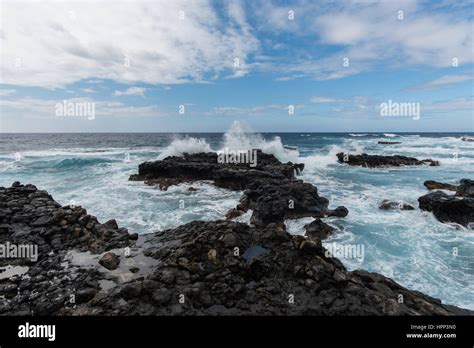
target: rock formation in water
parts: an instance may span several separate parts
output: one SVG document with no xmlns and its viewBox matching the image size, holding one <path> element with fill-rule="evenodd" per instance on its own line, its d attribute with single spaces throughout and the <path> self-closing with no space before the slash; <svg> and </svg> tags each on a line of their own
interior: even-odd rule
<svg viewBox="0 0 474 348">
<path fill-rule="evenodd" d="M 407 166 L 428 164 L 431 166 L 439 166 L 439 162 L 429 159 L 419 160 L 415 158 L 411 157 L 401 156 L 397 155 L 393 156 L 375 155 L 367 155 L 369 154 L 356 155 L 346 154 L 342 152 L 337 154 L 338 162 L 348 164 L 354 166 L 360 166 L 372 168 L 377 167 L 382 167 L 393 166 L 397 167 L 402 166 Z"/>
</svg>

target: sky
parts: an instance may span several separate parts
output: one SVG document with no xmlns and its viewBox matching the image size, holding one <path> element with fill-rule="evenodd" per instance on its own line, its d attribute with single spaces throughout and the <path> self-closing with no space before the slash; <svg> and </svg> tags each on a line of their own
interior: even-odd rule
<svg viewBox="0 0 474 348">
<path fill-rule="evenodd" d="M 0 132 L 225 132 L 235 120 L 243 121 L 257 132 L 363 132 L 368 131 L 417 132 L 474 132 L 474 1 L 449 0 L 427 1 L 351 1 L 191 0 L 36 1 L 0 0 Z M 382 115 L 380 106 L 384 104 L 419 105 L 419 118 L 409 113 Z"/>
</svg>

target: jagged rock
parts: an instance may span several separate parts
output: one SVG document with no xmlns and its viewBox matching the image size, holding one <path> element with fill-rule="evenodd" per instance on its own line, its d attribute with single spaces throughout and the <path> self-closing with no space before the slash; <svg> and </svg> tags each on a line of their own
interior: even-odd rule
<svg viewBox="0 0 474 348">
<path fill-rule="evenodd" d="M 319 241 L 319 242 L 329 237 L 335 230 L 335 228 L 334 228 L 320 220 L 321 219 L 317 219 L 311 222 L 311 223 L 304 226 L 305 230 L 305 235 L 309 238 L 315 241 Z"/>
<path fill-rule="evenodd" d="M 103 255 L 99 261 L 99 264 L 108 269 L 109 270 L 113 270 L 117 268 L 120 262 L 120 257 L 114 253 L 112 252 L 108 252 Z"/>
<path fill-rule="evenodd" d="M 430 190 L 439 189 L 445 190 L 456 191 L 457 187 L 456 185 L 455 185 L 444 183 L 439 182 L 431 180 L 428 180 L 424 182 L 424 186 Z"/>
<path fill-rule="evenodd" d="M 349 212 L 347 208 L 343 206 L 340 206 L 333 210 L 327 210 L 326 215 L 326 216 L 331 217 L 345 217 L 347 216 Z"/>
<path fill-rule="evenodd" d="M 282 223 L 286 219 L 291 219 L 305 217 L 322 217 L 328 215 L 328 207 L 329 201 L 325 198 L 319 196 L 316 187 L 300 180 L 273 180 L 257 180 L 248 186 L 248 190 L 244 191 L 246 205 L 244 209 L 252 209 L 253 213 L 251 217 L 251 222 L 256 225 L 260 226 L 275 222 Z"/>
<path fill-rule="evenodd" d="M 474 222 L 474 198 L 470 197 L 460 197 L 453 195 L 448 195 L 441 191 L 436 191 L 418 198 L 418 200 L 420 209 L 432 212 L 439 221 L 444 222 L 454 222 L 467 227 L 469 224 Z"/>
<path fill-rule="evenodd" d="M 104 225 L 107 229 L 116 230 L 119 228 L 117 223 L 115 219 L 111 219 L 104 223 Z"/>
<path fill-rule="evenodd" d="M 378 141 L 378 144 L 391 145 L 397 144 L 401 144 L 403 142 L 389 141 Z"/>
<path fill-rule="evenodd" d="M 371 168 L 375 167 L 396 166 L 400 166 L 419 165 L 428 164 L 431 166 L 439 166 L 439 162 L 429 159 L 419 160 L 415 158 L 411 157 L 401 156 L 398 155 L 394 156 L 372 155 L 365 154 L 360 155 L 356 155 L 346 154 L 342 152 L 336 155 L 340 163 L 345 163 L 354 166 L 362 166 Z"/>
<path fill-rule="evenodd" d="M 295 172 L 299 173 L 304 169 L 304 164 L 282 163 L 274 156 L 257 150 L 257 162 L 255 167 L 242 163 L 236 164 L 218 163 L 218 155 L 214 153 L 185 154 L 181 157 L 173 156 L 160 161 L 146 162 L 139 165 L 139 174 L 130 176 L 130 180 L 145 180 L 145 182 L 172 182 L 177 184 L 181 182 L 190 182 L 198 180 L 213 180 L 216 186 L 233 190 L 244 190 L 241 202 L 235 209 L 231 209 L 226 215 L 227 220 L 234 218 L 252 208 L 251 223 L 260 226 L 272 223 L 282 224 L 284 220 L 310 216 L 315 217 L 331 216 L 344 217 L 348 212 L 346 208 L 339 207 L 332 211 L 328 207 L 328 200 L 319 196 L 316 187 L 295 178 Z"/>
<path fill-rule="evenodd" d="M 456 192 L 456 196 L 467 197 L 474 197 L 474 180 L 466 179 L 462 179 L 459 186 L 457 187 Z"/>
<path fill-rule="evenodd" d="M 336 258 L 328 257 L 320 242 L 289 234 L 276 224 L 271 224 L 264 227 L 253 227 L 240 223 L 221 220 L 212 222 L 195 221 L 179 227 L 150 235 L 144 245 L 147 255 L 161 262 L 147 278 L 154 281 L 144 292 L 146 279 L 127 285 L 120 291 L 110 292 L 108 299 L 111 303 L 121 303 L 120 307 L 114 307 L 115 315 L 222 315 L 427 315 L 469 314 L 471 312 L 454 307 L 442 305 L 440 301 L 420 293 L 408 290 L 382 275 L 361 271 L 348 272 Z M 223 242 L 229 234 L 234 238 L 238 253 Z M 91 300 L 90 307 L 99 306 L 101 314 L 108 314 L 110 309 L 100 307 L 100 301 Z M 403 295 L 404 303 L 400 304 L 397 300 L 399 295 Z M 290 294 L 294 296 L 294 303 L 289 303 L 288 298 Z M 313 226 L 319 225 L 327 229 L 316 221 Z"/>
<path fill-rule="evenodd" d="M 404 202 L 398 201 L 383 200 L 379 205 L 379 209 L 386 210 L 391 210 L 395 209 L 404 210 L 414 210 L 415 208 L 409 204 Z"/>
<path fill-rule="evenodd" d="M 165 179 L 169 180 L 174 179 L 170 184 L 177 184 L 181 182 L 190 182 L 198 180 L 214 180 L 217 186 L 235 190 L 242 190 L 252 181 L 256 178 L 293 178 L 295 170 L 303 170 L 304 164 L 293 164 L 290 162 L 283 164 L 279 161 L 273 155 L 264 153 L 260 150 L 256 150 L 256 166 L 252 167 L 246 163 L 219 163 L 217 153 L 203 153 L 189 154 L 185 153 L 182 157 L 172 156 L 159 161 L 149 162 L 145 162 L 139 165 L 139 171 L 137 175 L 132 175 L 129 180 L 147 180 L 149 183 L 154 181 L 161 182 Z"/>
<path fill-rule="evenodd" d="M 229 220 L 230 220 L 242 215 L 246 211 L 235 208 L 231 208 L 225 215 L 225 218 Z"/>
</svg>

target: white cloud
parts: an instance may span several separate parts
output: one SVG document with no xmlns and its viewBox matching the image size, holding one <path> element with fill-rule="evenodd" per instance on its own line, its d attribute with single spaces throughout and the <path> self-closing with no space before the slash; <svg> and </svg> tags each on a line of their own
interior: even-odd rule
<svg viewBox="0 0 474 348">
<path fill-rule="evenodd" d="M 336 101 L 336 99 L 328 97 L 319 96 L 315 96 L 310 99 L 310 101 L 313 103 L 331 103 Z"/>
<path fill-rule="evenodd" d="M 443 3 L 444 10 L 442 14 L 433 10 L 437 7 L 436 3 L 419 1 L 347 1 L 327 1 L 309 2 L 301 1 L 296 3 L 297 19 L 291 27 L 285 15 L 289 5 L 266 4 L 261 11 L 256 10 L 260 17 L 261 29 L 272 33 L 276 29 L 280 31 L 287 31 L 296 38 L 292 42 L 307 41 L 306 49 L 296 46 L 291 60 L 282 60 L 274 65 L 274 70 L 285 71 L 284 81 L 293 76 L 304 76 L 322 80 L 338 79 L 366 71 L 370 71 L 380 66 L 392 68 L 415 66 L 420 64 L 435 67 L 452 67 L 453 58 L 457 58 L 460 66 L 474 62 L 472 51 L 474 44 L 474 33 L 472 29 L 472 20 L 467 16 L 468 10 L 472 10 L 472 6 L 458 6 L 454 3 Z M 326 54 L 312 51 L 311 41 L 318 45 L 329 45 L 334 48 Z M 343 58 L 349 58 L 349 66 L 343 66 Z M 403 20 L 398 20 L 399 10 L 403 10 Z"/>
<path fill-rule="evenodd" d="M 95 93 L 97 92 L 93 89 L 89 88 L 83 88 L 80 90 L 86 93 Z"/>
<path fill-rule="evenodd" d="M 12 94 L 16 93 L 16 90 L 12 89 L 0 89 L 0 96 L 8 96 Z"/>
<path fill-rule="evenodd" d="M 261 105 L 246 107 L 223 106 L 219 107 L 215 107 L 210 111 L 204 114 L 213 115 L 236 116 L 253 116 L 262 115 L 272 110 L 277 110 L 277 112 L 288 112 L 288 105 L 269 104 L 267 105 Z M 299 105 L 295 105 L 295 110 L 301 106 Z"/>
<path fill-rule="evenodd" d="M 203 81 L 210 74 L 226 75 L 232 68 L 233 60 L 236 56 L 244 63 L 250 54 L 258 50 L 259 44 L 246 22 L 245 14 L 238 3 L 228 5 L 228 18 L 221 18 L 208 0 L 158 0 L 153 2 L 144 0 L 129 1 L 64 2 L 58 1 L 31 2 L 2 0 L 2 75 L 0 83 L 55 88 L 62 87 L 77 81 L 102 79 L 125 83 L 176 84 L 188 81 Z M 180 11 L 184 11 L 184 19 L 180 19 Z"/>
<path fill-rule="evenodd" d="M 317 18 L 317 25 L 320 30 L 319 34 L 324 42 L 331 44 L 355 44 L 359 42 L 369 35 L 370 24 L 360 18 L 346 14 L 337 15 L 331 14 Z"/>
<path fill-rule="evenodd" d="M 55 112 L 57 103 L 63 103 L 65 100 L 51 99 L 39 99 L 28 97 L 12 100 L 0 99 L 0 107 L 2 111 L 7 111 L 3 117 L 7 117 L 14 118 L 19 115 L 32 119 L 57 119 Z M 67 103 L 95 103 L 95 111 L 97 118 L 106 117 L 149 117 L 162 116 L 158 109 L 157 105 L 138 106 L 129 106 L 120 102 L 103 100 L 99 101 L 91 98 L 70 98 L 65 99 Z"/>
<path fill-rule="evenodd" d="M 439 78 L 417 86 L 410 89 L 415 90 L 428 90 L 440 88 L 454 84 L 456 84 L 468 81 L 474 81 L 474 76 L 471 74 L 457 74 L 453 75 L 444 75 Z"/>
<path fill-rule="evenodd" d="M 436 67 L 450 67 L 453 58 L 457 58 L 460 65 L 474 63 L 472 20 L 466 15 L 472 6 L 450 2 L 436 3 L 412 0 L 374 1 L 295 1 L 278 6 L 270 1 L 226 1 L 218 4 L 211 0 L 178 0 L 136 1 L 118 0 L 71 2 L 48 0 L 43 2 L 2 0 L 2 27 L 0 31 L 2 68 L 0 83 L 15 85 L 60 88 L 81 80 L 93 83 L 109 80 L 121 83 L 174 84 L 192 81 L 201 82 L 223 78 L 240 78 L 255 71 L 276 72 L 280 81 L 304 77 L 326 80 L 339 79 L 373 69 L 378 66 L 391 67 L 425 65 Z M 291 54 L 272 54 L 274 50 L 290 51 Z M 262 42 L 268 42 L 269 53 L 262 50 Z M 400 10 L 405 11 L 403 20 L 396 19 Z M 294 11 L 295 20 L 288 19 L 288 11 Z M 240 65 L 237 69 L 233 66 L 235 57 L 239 59 Z M 343 66 L 343 58 L 349 58 L 349 66 Z M 184 11 L 184 19 L 180 19 L 180 11 Z M 249 23 L 248 15 L 256 17 Z"/>
<path fill-rule="evenodd" d="M 128 96 L 132 95 L 136 95 L 144 97 L 144 94 L 146 90 L 146 88 L 138 87 L 130 87 L 124 91 L 120 91 L 118 90 L 113 93 L 117 96 L 121 96 L 125 95 Z"/>
<path fill-rule="evenodd" d="M 471 114 L 474 116 L 473 112 L 474 108 L 474 99 L 470 98 L 455 98 L 455 99 L 436 101 L 432 103 L 426 103 L 421 104 L 421 112 L 425 111 L 429 111 L 432 113 L 442 113 L 444 114 L 450 112 L 465 110 L 471 110 Z M 473 129 L 469 130 L 473 132 Z"/>
</svg>

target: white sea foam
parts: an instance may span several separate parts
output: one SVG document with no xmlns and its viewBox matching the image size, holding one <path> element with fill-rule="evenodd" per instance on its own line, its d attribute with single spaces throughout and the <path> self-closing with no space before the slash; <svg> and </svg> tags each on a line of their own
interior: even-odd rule
<svg viewBox="0 0 474 348">
<path fill-rule="evenodd" d="M 243 150 L 260 149 L 265 153 L 273 154 L 276 157 L 283 162 L 298 162 L 299 152 L 294 150 L 285 149 L 280 137 L 276 136 L 269 140 L 267 140 L 260 134 L 255 132 L 248 126 L 235 120 L 234 122 L 228 131 L 224 135 L 224 141 L 223 148 L 227 148 L 235 150 Z"/>
<path fill-rule="evenodd" d="M 267 141 L 261 134 L 253 132 L 250 127 L 246 126 L 242 122 L 235 121 L 230 128 L 224 135 L 223 144 L 221 148 L 217 150 L 213 150 L 208 142 L 204 139 L 199 139 L 191 137 L 187 137 L 183 139 L 174 139 L 163 151 L 157 159 L 162 159 L 171 156 L 180 156 L 185 152 L 190 153 L 209 152 L 227 149 L 232 150 L 246 150 L 259 149 L 266 153 L 275 155 L 281 162 L 297 162 L 299 155 L 298 151 L 285 149 L 280 137 L 276 136 Z"/>
<path fill-rule="evenodd" d="M 210 146 L 205 139 L 199 139 L 192 137 L 187 137 L 179 139 L 177 138 L 172 141 L 169 146 L 166 147 L 163 151 L 158 157 L 158 159 L 163 159 L 170 156 L 180 156 L 184 153 L 188 153 L 211 152 L 212 150 Z"/>
</svg>

